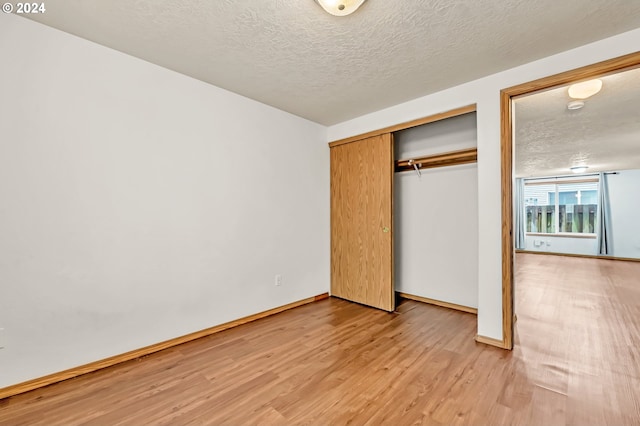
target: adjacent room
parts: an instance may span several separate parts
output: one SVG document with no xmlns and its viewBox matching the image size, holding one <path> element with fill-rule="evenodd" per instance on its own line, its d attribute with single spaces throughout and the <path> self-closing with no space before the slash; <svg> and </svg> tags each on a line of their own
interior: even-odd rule
<svg viewBox="0 0 640 426">
<path fill-rule="evenodd" d="M 633 343 L 640 332 L 637 315 L 640 298 L 638 275 L 640 271 L 640 224 L 637 220 L 640 198 L 634 195 L 640 187 L 640 123 L 636 111 L 640 110 L 640 70 L 635 68 L 604 75 L 599 78 L 551 88 L 513 99 L 515 164 L 514 209 L 515 246 L 516 344 L 527 358 L 536 353 L 540 362 L 532 363 L 529 376 L 550 391 L 545 398 L 551 406 L 562 406 L 567 395 L 580 393 L 585 389 L 578 423 L 606 424 L 607 412 L 592 409 L 606 399 L 612 413 L 638 398 L 628 391 L 637 388 L 640 371 L 633 360 L 639 356 L 637 345 Z"/>
<path fill-rule="evenodd" d="M 640 125 L 637 112 L 640 108 L 640 70 L 636 68 L 619 72 L 577 84 L 563 86 L 514 100 L 515 153 L 516 250 L 639 259 L 640 255 L 640 224 L 637 220 L 640 198 L 633 195 L 640 186 L 640 153 L 638 149 Z M 586 92 L 573 94 L 572 89 Z"/>
<path fill-rule="evenodd" d="M 640 422 L 640 328 L 640 244 L 637 218 L 640 177 L 640 2 L 626 0 L 450 1 L 356 0 L 186 1 L 66 0 L 30 3 L 4 2 L 0 23 L 0 424 L 636 424 Z M 569 85 L 600 80 L 599 92 L 585 97 L 568 95 Z"/>
</svg>

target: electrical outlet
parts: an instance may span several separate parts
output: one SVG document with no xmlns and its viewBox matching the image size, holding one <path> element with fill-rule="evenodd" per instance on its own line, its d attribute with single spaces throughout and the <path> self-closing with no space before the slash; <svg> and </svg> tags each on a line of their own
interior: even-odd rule
<svg viewBox="0 0 640 426">
<path fill-rule="evenodd" d="M 281 286 L 282 284 L 282 275 L 278 274 L 276 275 L 275 276 L 275 286 Z"/>
</svg>

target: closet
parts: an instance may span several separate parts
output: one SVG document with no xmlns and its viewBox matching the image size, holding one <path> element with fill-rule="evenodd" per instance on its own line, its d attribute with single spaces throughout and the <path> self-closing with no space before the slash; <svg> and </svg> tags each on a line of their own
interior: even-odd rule
<svg viewBox="0 0 640 426">
<path fill-rule="evenodd" d="M 477 309 L 478 216 L 477 211 L 476 124 L 475 105 L 467 107 L 330 143 L 331 157 L 331 295 L 387 311 L 394 311 L 397 296 L 473 312 Z"/>
</svg>

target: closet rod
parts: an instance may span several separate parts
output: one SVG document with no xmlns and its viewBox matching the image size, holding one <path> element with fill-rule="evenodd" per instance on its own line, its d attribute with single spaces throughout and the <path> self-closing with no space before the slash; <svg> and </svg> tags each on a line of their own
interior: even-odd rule
<svg viewBox="0 0 640 426">
<path fill-rule="evenodd" d="M 395 172 L 409 171 L 414 170 L 414 164 L 416 165 L 421 164 L 420 169 L 432 168 L 449 166 L 477 162 L 477 148 L 472 148 L 463 150 L 448 152 L 435 155 L 396 161 L 395 166 Z"/>
<path fill-rule="evenodd" d="M 580 174 L 576 174 L 557 176 L 540 177 L 534 178 L 521 178 L 525 181 L 536 181 L 550 179 L 555 179 L 562 180 L 560 179 L 580 178 L 592 176 L 599 176 L 599 173 L 582 173 Z M 615 175 L 620 173 L 616 171 L 611 172 L 604 172 L 605 175 Z M 534 183 L 536 182 L 531 182 Z"/>
</svg>

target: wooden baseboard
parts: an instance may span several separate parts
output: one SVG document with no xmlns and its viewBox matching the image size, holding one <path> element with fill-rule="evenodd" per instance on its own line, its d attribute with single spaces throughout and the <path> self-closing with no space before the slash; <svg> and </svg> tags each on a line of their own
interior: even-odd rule
<svg viewBox="0 0 640 426">
<path fill-rule="evenodd" d="M 443 307 L 456 310 L 474 314 L 478 315 L 477 314 L 477 309 L 475 308 L 469 307 L 448 302 L 440 301 L 432 299 L 414 295 L 401 292 L 396 292 L 398 296 L 403 298 Z"/>
<path fill-rule="evenodd" d="M 328 298 L 328 292 L 319 295 L 294 302 L 262 312 L 189 334 L 155 344 L 76 367 L 35 379 L 20 383 L 0 389 L 0 400 L 9 397 L 69 379 L 141 357 L 226 330 L 244 324 L 294 308 Z"/>
<path fill-rule="evenodd" d="M 510 349 L 512 348 L 508 348 L 505 344 L 504 341 L 492 338 L 479 335 L 478 334 L 475 338 L 476 342 L 493 346 L 503 349 Z"/>
<path fill-rule="evenodd" d="M 313 302 L 318 301 L 330 298 L 329 293 L 324 293 L 316 296 L 315 295 Z"/>
<path fill-rule="evenodd" d="M 640 258 L 631 258 L 608 256 L 596 255 L 574 254 L 567 253 L 547 252 L 541 251 L 527 250 L 517 249 L 515 253 L 533 254 L 544 255 L 563 256 L 570 257 L 589 258 L 607 260 L 627 261 L 636 262 L 640 262 Z"/>
</svg>

